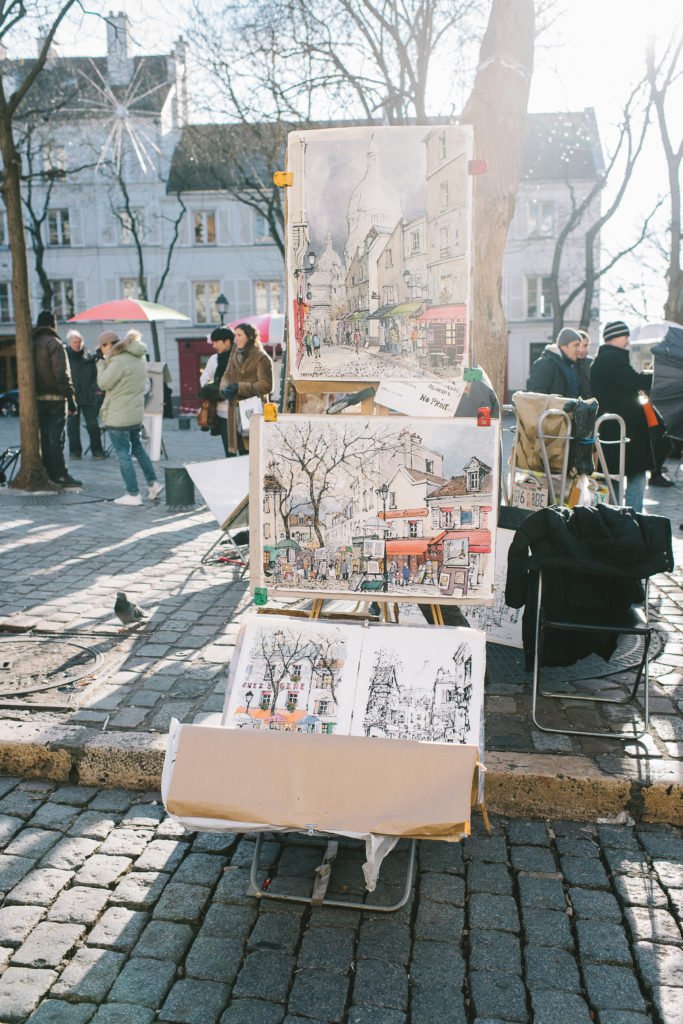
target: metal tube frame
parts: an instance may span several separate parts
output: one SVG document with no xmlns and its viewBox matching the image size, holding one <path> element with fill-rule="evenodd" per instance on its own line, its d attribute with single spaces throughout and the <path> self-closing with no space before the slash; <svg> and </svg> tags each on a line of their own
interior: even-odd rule
<svg viewBox="0 0 683 1024">
<path fill-rule="evenodd" d="M 570 445 L 572 438 L 572 421 L 568 413 L 559 409 L 546 409 L 539 416 L 537 423 L 537 437 L 540 441 L 542 459 L 548 483 L 551 504 L 557 504 L 554 484 L 546 447 L 546 439 L 564 440 L 564 449 L 560 488 L 560 504 L 564 504 L 568 472 L 569 454 Z M 544 420 L 549 415 L 556 415 L 562 418 L 567 430 L 567 435 L 563 438 L 558 434 L 545 434 L 543 430 Z"/>
<path fill-rule="evenodd" d="M 625 497 L 625 446 L 627 442 L 625 421 L 618 414 L 604 413 L 596 420 L 595 429 L 595 447 L 602 473 L 605 478 L 612 503 L 623 506 Z M 618 475 L 614 475 L 609 472 L 606 462 L 603 445 L 619 444 L 619 466 Z M 609 421 L 616 422 L 619 427 L 619 439 L 612 441 L 602 441 L 600 437 L 600 427 L 603 423 Z M 614 490 L 614 479 L 618 480 L 618 502 Z"/>
<path fill-rule="evenodd" d="M 653 628 L 641 629 L 615 629 L 614 632 L 625 635 L 644 636 L 644 653 L 636 674 L 635 682 L 627 695 L 621 698 L 613 698 L 575 694 L 566 694 L 542 690 L 540 686 L 544 621 L 542 605 L 543 582 L 541 569 L 538 574 L 538 584 L 534 646 L 532 697 L 532 719 L 534 724 L 540 731 L 560 734 L 612 738 L 632 740 L 639 739 L 647 732 L 649 723 L 649 652 Z M 623 705 L 633 702 L 642 677 L 644 685 L 643 708 L 643 728 L 632 736 L 618 733 L 612 730 L 594 731 L 544 726 L 539 722 L 537 714 L 537 699 L 539 695 L 550 699 Z M 561 629 L 597 629 L 589 624 L 572 624 L 565 627 L 553 623 L 550 628 Z M 644 604 L 645 620 L 649 624 L 649 578 L 645 583 L 645 600 Z"/>
<path fill-rule="evenodd" d="M 321 906 L 338 907 L 376 913 L 389 913 L 397 911 L 407 903 L 412 888 L 416 856 L 416 839 L 411 839 L 409 851 L 409 861 L 407 869 L 406 881 L 401 899 L 396 903 L 390 906 L 352 901 L 313 898 L 314 896 L 303 896 L 273 893 L 263 890 L 259 885 L 257 876 L 259 859 L 263 840 L 263 832 L 258 832 L 250 872 L 250 884 L 247 894 L 260 899 L 267 899 Z M 321 838 L 326 839 L 326 834 L 317 833 Z"/>
</svg>

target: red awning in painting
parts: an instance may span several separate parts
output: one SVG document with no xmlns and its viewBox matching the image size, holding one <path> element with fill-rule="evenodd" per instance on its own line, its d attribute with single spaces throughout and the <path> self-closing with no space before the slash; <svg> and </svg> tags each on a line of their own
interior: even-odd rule
<svg viewBox="0 0 683 1024">
<path fill-rule="evenodd" d="M 459 540 L 467 537 L 469 543 L 469 550 L 474 553 L 490 553 L 491 549 L 491 532 L 487 529 L 475 529 L 471 530 L 444 531 L 429 541 L 430 546 L 434 546 L 448 540 Z"/>
<path fill-rule="evenodd" d="M 428 539 L 415 538 L 417 539 L 409 539 L 387 540 L 387 556 L 416 555 L 425 554 L 427 550 Z"/>
<path fill-rule="evenodd" d="M 420 322 L 453 322 L 466 323 L 467 308 L 464 303 L 428 307 L 425 311 L 416 318 Z"/>
</svg>

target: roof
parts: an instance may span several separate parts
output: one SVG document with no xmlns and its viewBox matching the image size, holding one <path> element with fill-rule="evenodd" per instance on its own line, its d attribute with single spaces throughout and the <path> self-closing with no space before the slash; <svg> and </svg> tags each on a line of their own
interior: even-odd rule
<svg viewBox="0 0 683 1024">
<path fill-rule="evenodd" d="M 537 180 L 594 179 L 604 171 L 604 164 L 594 108 L 587 108 L 581 112 L 560 112 L 528 114 L 523 153 L 522 180 Z"/>
<path fill-rule="evenodd" d="M 414 482 L 419 482 L 426 481 L 430 483 L 436 483 L 441 484 L 446 482 L 446 478 L 430 473 L 416 470 L 406 467 L 399 467 Z"/>
<path fill-rule="evenodd" d="M 115 98 L 126 101 L 126 105 L 137 115 L 159 115 L 175 82 L 169 75 L 169 58 L 165 55 L 140 55 L 129 58 L 133 69 L 129 85 L 112 85 L 107 76 L 107 57 L 57 57 L 49 60 L 23 103 L 33 111 L 46 108 L 56 117 L 62 116 L 72 121 L 81 114 L 85 118 L 102 118 L 103 90 L 111 90 Z M 34 58 L 12 62 L 12 67 L 19 85 L 34 65 Z"/>
<path fill-rule="evenodd" d="M 432 492 L 428 496 L 428 500 L 441 497 L 464 496 L 476 498 L 483 493 L 490 493 L 490 478 L 488 490 L 481 488 L 474 492 L 466 490 L 466 476 L 459 476 L 457 477 L 452 477 L 444 484 Z M 481 468 L 485 471 L 487 476 L 491 473 L 490 468 L 481 463 Z"/>
</svg>

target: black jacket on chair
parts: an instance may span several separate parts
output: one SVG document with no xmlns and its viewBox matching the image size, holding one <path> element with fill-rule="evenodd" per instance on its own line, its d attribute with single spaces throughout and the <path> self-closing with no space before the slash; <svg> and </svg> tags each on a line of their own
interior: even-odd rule
<svg viewBox="0 0 683 1024">
<path fill-rule="evenodd" d="M 544 608 L 548 617 L 557 619 L 579 615 L 587 622 L 598 621 L 606 612 L 617 613 L 642 602 L 644 596 L 642 580 L 659 572 L 673 570 L 671 523 L 666 517 L 641 515 L 628 508 L 599 505 L 572 509 L 554 506 L 540 510 L 528 517 L 518 529 L 509 550 L 505 600 L 510 607 L 524 607 L 523 638 L 527 668 L 532 662 L 536 619 L 538 569 L 544 569 Z M 543 665 L 570 665 L 593 652 L 608 660 L 617 644 L 615 634 L 591 634 L 578 630 L 547 633 L 543 651 Z"/>
</svg>

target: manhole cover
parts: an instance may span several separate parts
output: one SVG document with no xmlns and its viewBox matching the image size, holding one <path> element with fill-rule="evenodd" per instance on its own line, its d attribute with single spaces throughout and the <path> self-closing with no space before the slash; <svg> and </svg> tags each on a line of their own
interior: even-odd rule
<svg viewBox="0 0 683 1024">
<path fill-rule="evenodd" d="M 97 648 L 77 640 L 49 635 L 0 637 L 0 698 L 14 697 L 47 690 L 66 688 L 70 690 L 89 682 L 103 662 L 103 655 Z"/>
</svg>

